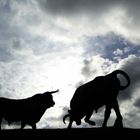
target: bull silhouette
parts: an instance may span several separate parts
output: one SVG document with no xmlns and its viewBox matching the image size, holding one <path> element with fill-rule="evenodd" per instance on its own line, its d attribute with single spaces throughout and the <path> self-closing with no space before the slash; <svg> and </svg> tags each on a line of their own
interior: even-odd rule
<svg viewBox="0 0 140 140">
<path fill-rule="evenodd" d="M 85 122 L 89 123 L 91 125 L 95 125 L 95 122 L 90 120 L 90 118 L 93 113 L 93 111 L 96 111 L 96 114 L 99 108 L 105 105 L 105 111 L 104 120 L 102 126 L 102 127 L 106 127 L 107 126 L 107 122 L 109 118 L 111 113 L 111 109 L 113 108 L 115 112 L 117 117 L 114 124 L 114 127 L 123 127 L 122 119 L 122 115 L 121 115 L 118 103 L 117 98 L 118 95 L 120 90 L 123 90 L 127 88 L 130 84 L 130 79 L 129 77 L 124 71 L 120 70 L 116 70 L 111 73 L 107 75 L 103 76 L 99 76 L 94 79 L 91 81 L 77 88 L 70 102 L 70 109 L 68 110 L 68 114 L 67 114 L 63 117 L 63 121 L 65 124 L 65 120 L 68 116 L 69 118 L 69 123 L 68 128 L 71 128 L 72 126 L 73 121 L 75 121 L 77 125 L 80 125 L 81 123 L 81 119 L 84 118 Z M 119 78 L 116 76 L 119 74 L 123 75 L 126 78 L 127 82 L 125 86 L 121 85 Z"/>
<path fill-rule="evenodd" d="M 0 128 L 1 130 L 1 126 L 2 118 L 3 118 L 7 121 L 9 125 L 13 122 L 21 121 L 21 129 L 23 129 L 27 123 L 29 125 L 33 128 L 31 129 L 36 129 L 36 123 L 39 122 L 42 116 L 48 108 L 53 107 L 55 104 L 54 100 L 53 102 L 53 98 L 52 94 L 58 92 L 58 90 L 54 91 L 41 93 L 39 93 L 28 98 L 22 99 L 10 99 L 2 97 L 0 99 Z"/>
</svg>

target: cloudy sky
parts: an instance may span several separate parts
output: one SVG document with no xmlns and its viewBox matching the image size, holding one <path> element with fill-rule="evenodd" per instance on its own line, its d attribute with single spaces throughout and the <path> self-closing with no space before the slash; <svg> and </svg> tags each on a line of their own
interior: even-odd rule
<svg viewBox="0 0 140 140">
<path fill-rule="evenodd" d="M 37 125 L 38 128 L 64 128 L 68 126 L 63 124 L 62 118 L 67 112 L 68 107 L 75 90 L 78 86 L 91 80 L 100 75 L 104 75 L 116 69 L 122 69 L 127 72 L 131 79 L 131 86 L 123 92 L 121 92 L 118 98 L 119 99 L 120 109 L 124 119 L 123 120 L 125 127 L 140 128 L 140 27 L 139 29 L 140 21 L 140 1 L 138 0 L 58 0 L 0 0 L 0 82 L 0 97 L 17 98 L 17 99 L 29 97 L 37 93 L 59 89 L 59 93 L 53 95 L 56 105 L 52 108 L 48 109 L 40 121 Z M 101 126 L 103 118 L 103 112 L 102 109 L 98 113 L 93 115 L 92 119 L 96 120 L 97 126 Z M 113 111 L 108 125 L 112 125 L 115 116 Z M 84 123 L 80 127 L 91 127 Z M 3 128 L 10 128 L 6 125 L 3 125 Z M 78 127 L 75 124 L 74 127 Z M 14 127 L 19 127 L 18 125 Z"/>
</svg>

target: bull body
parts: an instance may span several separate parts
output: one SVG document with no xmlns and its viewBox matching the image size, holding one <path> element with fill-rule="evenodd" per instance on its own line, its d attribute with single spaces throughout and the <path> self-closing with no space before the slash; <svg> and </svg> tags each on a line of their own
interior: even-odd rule
<svg viewBox="0 0 140 140">
<path fill-rule="evenodd" d="M 42 117 L 46 110 L 47 109 L 53 106 L 54 106 L 55 102 L 53 100 L 52 93 L 54 93 L 58 91 L 57 89 L 57 91 L 47 92 L 46 92 L 42 94 L 40 93 L 28 98 L 22 99 L 10 99 L 2 97 L 0 99 L 0 128 L 1 126 L 2 118 L 3 118 L 8 121 L 9 125 L 13 122 L 21 121 L 21 129 L 23 129 L 27 123 L 29 125 L 34 129 L 36 129 L 36 123 L 40 121 L 41 117 Z"/>
<path fill-rule="evenodd" d="M 114 125 L 117 126 L 121 127 L 123 126 L 122 121 L 122 117 L 120 112 L 118 103 L 117 98 L 117 96 L 120 90 L 123 90 L 129 86 L 130 82 L 130 80 L 128 76 L 125 72 L 120 70 L 117 70 L 105 76 L 99 76 L 94 79 L 91 81 L 77 88 L 74 95 L 73 96 L 70 103 L 70 110 L 68 110 L 68 114 L 64 116 L 63 121 L 65 124 L 65 119 L 66 117 L 70 117 L 70 121 L 68 127 L 70 129 L 74 120 L 78 126 L 79 125 L 81 124 L 81 120 L 84 116 L 85 118 L 85 122 L 86 122 L 92 125 L 95 125 L 95 122 L 90 120 L 90 118 L 94 110 L 97 112 L 97 110 L 101 107 L 105 105 L 106 109 L 105 112 L 104 121 L 102 125 L 102 127 L 106 127 L 107 122 L 109 118 L 111 111 L 112 107 L 114 109 L 117 116 L 117 118 Z M 124 86 L 121 86 L 121 84 L 119 78 L 117 78 L 117 74 L 121 74 L 126 78 L 127 82 L 128 83 Z"/>
</svg>

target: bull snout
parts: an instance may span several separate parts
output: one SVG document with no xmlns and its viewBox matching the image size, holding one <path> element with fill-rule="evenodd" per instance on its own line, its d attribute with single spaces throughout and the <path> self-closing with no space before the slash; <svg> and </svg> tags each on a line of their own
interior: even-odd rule
<svg viewBox="0 0 140 140">
<path fill-rule="evenodd" d="M 52 106 L 56 105 L 55 104 L 54 100 L 52 103 Z"/>
</svg>

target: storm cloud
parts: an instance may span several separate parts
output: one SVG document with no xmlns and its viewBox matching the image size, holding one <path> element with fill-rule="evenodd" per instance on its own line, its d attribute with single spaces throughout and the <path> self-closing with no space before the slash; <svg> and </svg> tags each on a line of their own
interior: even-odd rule
<svg viewBox="0 0 140 140">
<path fill-rule="evenodd" d="M 64 0 L 57 0 L 59 1 L 53 0 L 41 0 L 43 1 L 39 1 L 39 3 L 44 12 L 48 13 L 53 17 L 62 21 L 62 23 L 64 19 L 66 24 L 67 21 L 67 25 L 70 26 L 72 25 L 74 29 L 82 32 L 85 34 L 93 33 L 97 33 L 100 29 L 100 34 L 104 34 L 108 31 L 113 31 L 121 34 L 130 40 L 136 43 L 140 42 L 139 33 L 139 25 L 140 21 L 139 14 L 140 10 L 138 5 L 140 4 L 139 0 L 130 1 L 132 0 L 117 0 L 119 1 L 111 0 L 105 0 L 107 1 L 101 0 L 74 0 L 70 1 Z M 131 34 L 127 33 L 131 32 Z M 79 23 L 80 20 L 80 25 Z"/>
<path fill-rule="evenodd" d="M 130 8 L 130 12 L 132 9 L 134 14 L 135 14 L 140 11 L 139 10 L 138 6 L 140 3 L 138 0 L 134 0 L 133 2 L 130 0 L 117 0 L 119 1 L 111 0 L 105 0 L 107 1 L 101 0 L 73 0 L 69 1 L 63 0 L 43 0 L 38 3 L 42 4 L 40 5 L 46 9 L 46 10 L 59 15 L 64 14 L 77 14 L 75 13 L 81 14 L 81 12 L 92 12 L 98 15 L 98 14 L 103 13 L 109 9 L 116 7 L 123 7 Z"/>
</svg>

